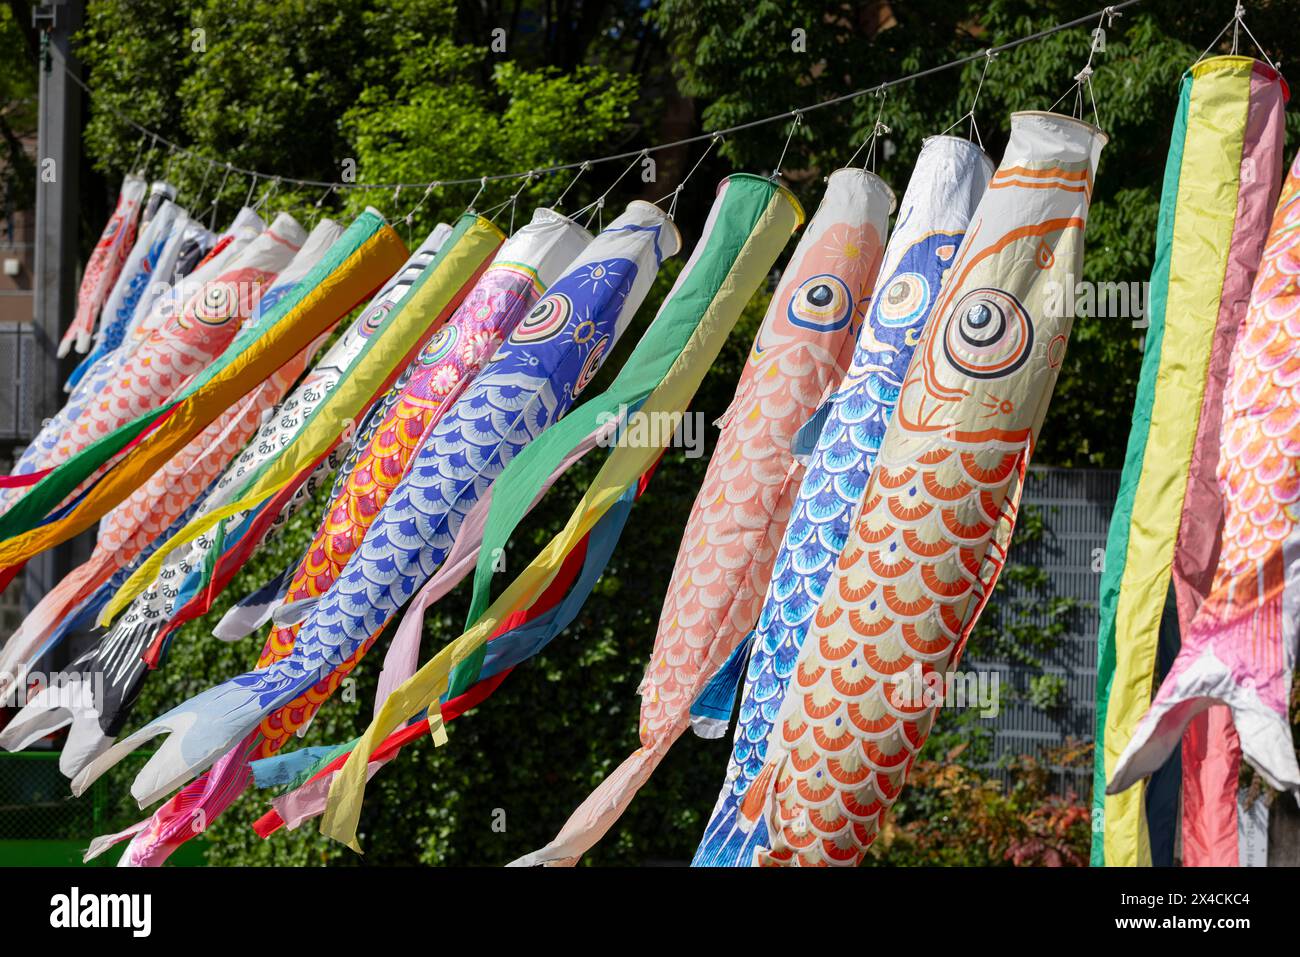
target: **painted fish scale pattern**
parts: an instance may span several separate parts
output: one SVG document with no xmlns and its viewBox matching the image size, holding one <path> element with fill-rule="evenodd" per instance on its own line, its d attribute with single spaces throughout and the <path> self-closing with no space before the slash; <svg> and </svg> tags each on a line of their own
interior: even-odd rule
<svg viewBox="0 0 1300 957">
<path fill-rule="evenodd" d="M 706 609 L 689 630 L 688 644 L 698 650 L 690 656 L 671 654 L 685 628 L 679 622 L 667 640 L 659 639 L 645 686 L 655 693 L 643 705 L 643 742 L 661 736 L 656 726 L 671 721 L 684 730 L 692 702 L 707 680 L 755 627 L 762 628 L 766 594 L 788 570 L 779 558 L 804 471 L 792 453 L 793 438 L 850 368 L 855 340 L 868 312 L 884 254 L 884 234 L 893 197 L 881 180 L 866 171 L 844 170 L 832 176 L 825 199 L 788 269 L 754 347 L 755 376 L 749 386 L 757 402 L 738 398 L 737 410 L 750 420 L 719 443 L 736 442 L 747 449 L 757 465 L 748 479 L 719 474 L 725 487 L 772 487 L 777 500 L 766 504 L 765 525 L 751 530 L 745 527 L 743 509 L 734 510 L 729 521 L 740 524 L 753 556 L 745 570 L 751 579 L 742 585 L 731 584 L 730 606 L 722 606 L 733 621 L 721 622 L 708 595 L 685 578 L 671 583 L 662 623 L 694 607 Z M 735 835 L 735 805 L 742 790 L 732 792 L 731 785 L 750 762 L 752 747 L 745 721 L 768 725 L 759 709 L 774 694 L 764 673 L 781 663 L 779 655 L 761 657 L 761 667 L 754 669 L 755 653 L 742 701 L 741 720 L 734 741 L 727 776 L 695 863 L 714 864 Z M 706 509 L 693 513 L 692 522 L 728 521 L 727 514 Z M 761 744 L 765 730 L 754 739 Z"/>
<path fill-rule="evenodd" d="M 165 232 L 146 248 L 134 271 L 121 279 L 123 295 L 105 304 L 113 307 L 111 313 L 103 316 L 96 352 L 105 352 L 97 362 L 92 354 L 86 361 L 94 361 L 87 376 L 74 390 L 67 403 L 44 425 L 36 438 L 25 448 L 13 470 L 13 474 L 28 474 L 55 465 L 83 447 L 72 443 L 70 436 L 76 435 L 76 424 L 87 410 L 106 411 L 109 407 L 100 396 L 102 390 L 111 387 L 126 362 L 126 354 L 117 352 L 126 329 L 146 288 L 153 277 L 153 267 L 162 253 L 167 238 Z M 0 489 L 0 505 L 6 506 L 22 495 L 22 489 Z"/>
<path fill-rule="evenodd" d="M 766 761 L 744 797 L 739 813 L 759 839 L 744 865 L 857 865 L 896 799 L 942 705 L 944 685 L 1004 566 L 1031 452 L 1046 413 L 1068 342 L 1072 319 L 1051 305 L 1051 292 L 1080 269 L 1092 175 L 1106 136 L 1090 125 L 1051 113 L 1015 113 L 1006 154 L 980 202 L 907 371 L 862 502 L 794 666 L 791 684 L 768 739 Z"/>
<path fill-rule="evenodd" d="M 409 369 L 409 380 L 393 400 L 390 410 L 376 423 L 373 434 L 335 497 L 291 584 L 287 601 L 319 596 L 328 591 L 359 546 L 375 517 L 381 512 L 419 448 L 428 428 L 477 374 L 542 292 L 535 269 L 516 264 L 490 266 L 449 322 L 433 336 Z M 311 717 L 347 672 L 341 672 L 288 706 L 289 714 L 264 720 L 265 739 L 260 746 L 266 754 L 275 753 L 289 734 Z M 295 642 L 298 625 L 275 628 L 257 665 L 261 669 L 289 653 Z M 350 670 L 365 652 L 359 648 L 348 663 Z"/>
<path fill-rule="evenodd" d="M 256 694 L 264 708 L 283 704 L 352 658 L 438 567 L 450 549 L 464 516 L 515 454 L 569 408 L 608 351 L 622 307 L 636 279 L 636 262 L 618 258 L 588 263 L 563 278 L 514 329 L 487 366 L 431 430 L 410 467 L 337 580 L 303 624 L 290 655 L 231 683 Z"/>
<path fill-rule="evenodd" d="M 783 546 L 775 563 L 769 599 L 765 602 L 756 631 L 756 647 L 746 673 L 754 692 L 742 701 L 741 723 L 746 731 L 737 741 L 734 757 L 743 774 L 733 781 L 733 792 L 738 798 L 765 758 L 767 736 L 783 698 L 806 629 L 847 536 L 851 513 L 861 499 L 914 347 L 942 275 L 955 254 L 961 234 L 941 234 L 921 242 L 907 254 L 871 309 L 847 376 L 838 389 L 799 492 Z"/>
<path fill-rule="evenodd" d="M 152 410 L 191 377 L 201 371 L 229 343 L 241 323 L 253 312 L 263 284 L 274 278 L 274 272 L 247 268 L 225 278 L 231 285 L 216 284 L 208 289 L 204 299 L 192 303 L 184 315 L 175 319 L 147 339 L 122 364 L 114 380 L 63 433 L 55 445 L 55 457 L 64 460 L 120 426 Z"/>
<path fill-rule="evenodd" d="M 1300 476 L 1294 466 L 1300 459 L 1300 358 L 1293 346 L 1300 334 L 1300 162 L 1297 158 L 1285 186 L 1252 295 L 1252 307 L 1237 344 L 1233 365 L 1225 389 L 1223 452 L 1218 461 L 1218 478 L 1225 495 L 1223 549 L 1215 592 L 1231 578 L 1249 574 L 1300 526 Z"/>
<path fill-rule="evenodd" d="M 763 862 L 771 863 L 803 855 L 803 863 L 856 863 L 876 835 L 885 813 L 892 806 L 933 722 L 936 710 L 897 692 L 899 675 L 947 673 L 971 608 L 982 599 L 989 573 L 984 556 L 1001 522 L 1015 520 L 1007 492 L 1019 478 L 1025 437 L 1016 435 L 993 444 L 940 442 L 913 464 L 878 463 L 857 523 L 857 539 L 840 556 L 835 584 L 839 600 L 828 613 L 816 612 L 806 639 L 820 651 L 815 665 L 805 661 L 794 669 L 789 695 L 777 732 L 790 759 L 777 767 L 776 814 L 785 846 Z"/>
<path fill-rule="evenodd" d="M 698 692 L 696 676 L 716 669 L 754 624 L 798 484 L 796 466 L 789 450 L 796 429 L 821 399 L 827 382 L 838 371 L 834 354 L 812 342 L 793 342 L 784 350 L 773 349 L 757 357 L 740 410 L 720 436 L 711 467 L 684 535 L 682 572 L 670 584 L 661 620 L 672 625 L 673 641 L 665 643 L 651 659 L 643 691 L 642 737 L 648 747 L 669 727 L 685 728 L 691 702 Z M 731 636 L 731 641 L 718 641 L 719 635 Z"/>
<path fill-rule="evenodd" d="M 196 515 L 206 514 L 228 503 L 252 474 L 283 451 L 361 353 L 395 303 L 405 295 L 438 250 L 432 236 L 414 254 L 270 415 L 254 437 L 217 481 Z M 141 656 L 179 609 L 182 585 L 199 574 L 216 543 L 215 529 L 202 532 L 188 547 L 170 555 L 155 580 L 136 598 L 113 625 L 96 656 L 96 668 L 105 672 L 114 686 L 114 700 L 122 703 L 102 712 L 101 723 L 106 733 L 115 734 L 124 722 L 146 672 Z M 273 539 L 297 510 L 310 500 L 352 448 L 341 441 L 301 486 L 264 532 L 263 542 Z M 241 511 L 226 521 L 226 528 L 238 528 L 248 513 Z M 162 538 L 169 538 L 184 527 L 184 522 L 174 525 Z M 266 313 L 265 298 L 258 310 Z"/>
</svg>

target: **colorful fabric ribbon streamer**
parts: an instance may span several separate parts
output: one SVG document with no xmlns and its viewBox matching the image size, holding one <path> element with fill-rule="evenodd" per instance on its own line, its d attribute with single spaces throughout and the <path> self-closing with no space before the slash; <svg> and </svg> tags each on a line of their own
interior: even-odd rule
<svg viewBox="0 0 1300 957">
<path fill-rule="evenodd" d="M 262 417 L 276 404 L 299 377 L 316 346 L 314 342 L 274 373 L 268 380 L 217 418 L 99 522 L 96 548 L 89 560 L 64 577 L 23 621 L 0 657 L 0 670 L 18 673 L 16 655 L 26 655 L 21 664 L 22 671 L 51 646 L 48 639 L 61 620 L 86 601 L 117 572 L 157 545 L 158 537 L 207 490 L 261 424 Z M 332 224 L 315 229 L 280 275 L 280 285 L 268 288 L 261 299 L 279 299 L 285 285 L 293 285 L 319 261 L 340 231 Z M 265 303 L 259 300 L 252 312 L 259 313 Z"/>
<path fill-rule="evenodd" d="M 311 274 L 266 317 L 237 337 L 220 359 L 194 378 L 159 408 L 102 437 L 62 464 L 0 518 L 0 566 L 14 565 L 85 530 L 121 501 L 219 414 L 262 381 L 373 292 L 400 266 L 406 255 L 400 240 L 376 212 L 364 212 Z M 127 457 L 107 473 L 66 514 L 41 523 L 69 494 L 130 442 L 144 436 Z"/>
<path fill-rule="evenodd" d="M 278 371 L 237 407 L 223 414 L 100 523 L 99 564 L 86 563 L 79 585 L 86 589 L 86 575 L 102 569 L 109 558 L 118 569 L 127 569 L 137 555 L 147 555 L 189 518 L 197 505 L 210 509 L 221 502 L 231 483 L 244 474 L 252 462 L 281 446 L 276 436 L 290 434 L 301 421 L 302 408 L 332 387 L 337 360 L 359 337 L 350 330 L 290 397 L 268 414 L 269 404 L 294 383 L 308 356 L 304 354 Z M 80 692 L 29 703 L 0 734 L 0 746 L 17 751 L 35 739 L 72 722 L 73 728 L 61 754 L 60 767 L 69 778 L 105 746 L 96 718 L 116 717 L 102 700 L 89 701 Z M 100 645 L 89 650 L 68 669 L 83 676 L 84 688 L 98 688 L 98 678 L 109 700 L 122 701 L 129 687 L 133 699 L 144 672 L 142 639 L 165 624 L 159 587 L 124 632 L 132 637 L 123 642 L 123 631 L 111 632 Z M 343 232 L 342 226 L 325 219 L 312 232 L 298 254 L 258 304 L 259 313 L 304 278 Z M 125 577 L 120 570 L 75 615 L 95 614 Z M 143 516 L 153 524 L 146 535 L 136 531 L 136 540 L 123 549 L 123 536 L 141 523 L 130 521 Z M 52 628 L 59 615 L 74 617 L 69 610 L 79 599 L 62 602 L 63 609 L 43 608 Z M 55 593 L 51 592 L 21 627 L 23 632 Z M 254 442 L 244 449 L 252 430 L 260 429 Z M 215 472 L 231 463 L 219 480 Z M 43 639 L 50 648 L 55 635 Z M 27 638 L 35 641 L 42 633 L 38 631 Z"/>
<path fill-rule="evenodd" d="M 874 173 L 847 169 L 832 173 L 823 202 L 796 250 L 764 317 L 732 402 L 719 422 L 721 433 L 686 529 L 649 666 L 641 687 L 643 710 L 659 718 L 671 707 L 676 677 L 707 667 L 710 655 L 726 656 L 754 624 L 801 469 L 791 453 L 791 438 L 846 369 L 853 339 L 881 262 L 884 229 L 895 200 L 892 193 Z M 573 863 L 610 828 L 686 725 L 690 699 L 680 707 L 681 727 L 666 727 L 659 720 L 641 721 L 642 748 L 623 763 L 572 816 L 554 841 L 515 864 Z"/>
<path fill-rule="evenodd" d="M 136 798 L 165 793 L 253 732 L 262 718 L 295 699 L 367 647 L 383 624 L 436 568 L 454 540 L 464 514 L 515 453 L 567 409 L 594 374 L 646 293 L 663 256 L 676 251 L 676 234 L 657 207 L 636 202 L 601 234 L 519 323 L 484 370 L 430 431 L 410 468 L 373 524 L 344 574 L 318 604 L 299 631 L 291 653 L 265 668 L 210 690 L 176 708 L 118 744 L 73 783 L 82 786 L 141 740 L 175 729 L 135 781 Z M 368 596 L 359 605 L 353 592 Z"/>
<path fill-rule="evenodd" d="M 1180 654 L 1117 763 L 1107 791 L 1118 793 L 1158 767 L 1178 745 L 1188 724 L 1215 704 L 1230 715 L 1245 758 L 1275 790 L 1300 790 L 1300 777 L 1288 715 L 1300 620 L 1300 427 L 1300 357 L 1294 347 L 1300 335 L 1300 165 L 1298 156 L 1282 191 L 1244 321 L 1233 350 L 1223 398 L 1222 431 L 1213 439 L 1224 454 L 1216 456 L 1223 514 L 1222 548 L 1209 593 L 1184 631 Z M 1228 842 L 1236 853 L 1235 829 Z"/>
<path fill-rule="evenodd" d="M 1110 524 L 1100 596 L 1092 864 L 1132 866 L 1152 863 L 1144 785 L 1107 796 L 1105 784 L 1152 699 L 1160 623 L 1171 583 L 1177 596 L 1179 622 L 1184 632 L 1210 585 L 1220 513 L 1214 481 L 1223 384 L 1234 338 L 1243 318 L 1280 180 L 1284 83 L 1270 66 L 1246 57 L 1213 57 L 1194 65 L 1184 77 L 1166 171 L 1150 296 L 1149 327 L 1118 501 Z M 1224 780 L 1210 791 L 1220 793 L 1215 812 L 1235 815 L 1236 782 Z M 1185 817 L 1200 817 L 1196 804 L 1184 808 Z M 1184 773 L 1196 774 L 1194 762 Z"/>
<path fill-rule="evenodd" d="M 488 694 L 506 671 L 471 686 L 469 691 L 438 706 L 439 699 L 450 692 L 455 670 L 479 659 L 480 648 L 520 611 L 526 616 L 554 584 L 575 573 L 566 569 L 581 543 L 628 493 L 629 488 L 652 467 L 664 449 L 660 442 L 618 442 L 564 528 L 488 609 L 476 617 L 476 623 L 391 694 L 331 782 L 321 831 L 357 850 L 356 827 L 372 756 L 388 747 L 383 740 L 404 721 L 431 707 L 429 727 L 436 744 L 444 741 L 443 715 L 472 705 L 476 693 Z M 682 414 L 745 303 L 726 295 L 734 284 L 730 277 L 714 287 L 717 277 L 708 267 L 709 258 L 697 250 L 701 269 L 679 277 L 682 300 L 668 313 L 662 312 L 656 323 L 669 316 L 696 324 L 689 340 L 636 411 L 649 421 L 671 421 Z M 783 243 L 793 226 L 794 209 L 778 195 L 768 195 L 764 217 L 776 217 L 777 227 L 762 231 L 766 243 Z M 758 262 L 772 262 L 777 251 L 763 246 L 748 252 L 731 268 L 742 278 L 733 281 L 737 291 L 754 287 L 753 269 Z M 771 189 L 768 180 L 731 178 L 727 189 Z M 517 503 L 529 494 L 526 485 L 512 489 Z M 476 605 L 486 597 L 486 583 L 480 577 Z M 503 518 L 518 514 L 517 506 L 504 506 Z M 705 299 L 712 300 L 702 319 L 696 314 Z M 569 443 L 556 441 L 555 448 L 564 449 Z M 479 551 L 480 570 L 487 551 Z M 480 674 L 488 673 L 486 660 Z"/>
<path fill-rule="evenodd" d="M 454 402 L 538 298 L 592 238 L 587 232 L 570 220 L 550 210 L 539 210 L 532 221 L 508 240 L 459 305 L 454 315 L 437 330 L 403 377 L 404 381 L 383 415 L 376 417 L 354 463 L 347 467 L 328 506 L 324 520 L 291 581 L 287 598 L 300 604 L 327 591 L 362 540 L 429 429 Z M 271 756 L 310 721 L 347 672 L 343 670 L 320 682 L 307 694 L 264 718 L 255 737 L 240 745 L 204 777 L 203 793 L 221 793 L 224 801 L 233 800 L 241 790 L 234 780 L 247 781 L 247 760 Z M 294 626 L 273 627 L 257 666 L 264 669 L 291 652 L 298 629 Z M 204 807 L 209 823 L 225 808 L 208 805 Z M 411 308 L 418 308 L 419 292 L 412 297 Z"/>
<path fill-rule="evenodd" d="M 184 312 L 178 310 L 167 324 L 159 321 L 142 357 L 147 361 L 143 368 L 126 364 L 142 342 L 126 335 L 133 322 L 140 292 L 148 283 L 149 273 L 134 249 L 105 308 L 94 350 L 77 369 L 87 371 L 73 386 L 69 400 L 26 447 L 12 471 L 12 475 L 25 477 L 18 487 L 0 487 L 0 506 L 7 508 L 23 494 L 22 488 L 42 479 L 50 470 L 84 447 L 99 430 L 94 420 L 112 421 L 111 416 L 132 401 L 159 402 L 158 392 L 175 388 L 175 382 L 168 374 L 174 361 L 173 353 L 184 348 L 187 329 L 194 329 L 197 323 L 180 324 Z M 264 229 L 259 218 L 242 225 L 227 245 L 240 254 Z M 136 245 L 142 258 L 152 242 L 163 243 L 163 237 L 155 237 L 152 229 L 144 231 Z M 288 258 L 275 248 L 273 262 L 262 256 L 259 265 L 268 270 L 283 265 Z M 209 361 L 214 352 L 201 352 L 186 357 L 194 362 Z M 219 274 L 212 269 L 205 280 L 216 280 Z M 154 389 L 155 376 L 166 377 Z M 123 289 L 138 290 L 128 297 Z M 219 337 L 223 327 L 216 326 Z"/>
<path fill-rule="evenodd" d="M 302 398 L 306 407 L 296 412 L 295 436 L 338 383 L 365 372 L 364 354 L 367 341 L 377 335 L 397 346 L 391 353 L 401 352 L 410 335 L 422 342 L 443 322 L 448 308 L 459 305 L 484 263 L 465 271 L 476 257 L 464 255 L 468 249 L 486 258 L 501 238 L 488 222 L 472 216 L 465 218 L 458 233 L 449 227 L 437 228 L 404 267 L 377 296 L 322 363 L 331 363 L 320 380 L 306 383 L 309 390 Z M 121 860 L 132 865 L 159 866 L 175 848 L 195 835 L 188 824 L 196 810 L 212 821 L 242 792 L 247 776 L 246 748 L 230 756 L 161 807 L 141 831 L 112 836 L 97 843 L 96 854 L 124 836 L 132 836 L 132 844 Z M 127 707 L 135 695 L 113 701 L 114 686 L 109 686 L 109 709 L 101 718 L 105 733 L 110 736 L 119 730 Z M 181 570 L 215 547 L 204 534 L 196 540 Z M 359 443 L 363 449 L 384 417 L 371 414 L 360 431 Z M 356 455 L 349 455 L 350 464 L 341 469 L 337 487 L 345 484 L 356 467 Z M 391 409 L 404 388 L 396 386 L 376 407 Z M 249 465 L 245 478 L 280 453 L 276 451 Z M 447 244 L 464 243 L 465 249 L 448 248 L 446 260 L 436 256 Z M 133 617 L 129 611 L 119 626 Z M 410 368 L 424 368 L 416 361 Z M 451 286 L 459 278 L 460 287 Z"/>
<path fill-rule="evenodd" d="M 106 610 L 102 620 L 107 621 L 151 580 L 168 553 L 232 516 L 255 507 L 278 494 L 311 471 L 335 443 L 347 424 L 354 424 L 414 358 L 429 337 L 450 317 L 504 238 L 498 228 L 482 217 L 465 213 L 428 268 L 421 273 L 403 308 L 376 318 L 384 325 L 384 335 L 368 337 L 354 370 L 318 406 L 290 445 L 251 476 L 232 500 L 193 523 L 165 544 L 142 566 Z"/>
</svg>

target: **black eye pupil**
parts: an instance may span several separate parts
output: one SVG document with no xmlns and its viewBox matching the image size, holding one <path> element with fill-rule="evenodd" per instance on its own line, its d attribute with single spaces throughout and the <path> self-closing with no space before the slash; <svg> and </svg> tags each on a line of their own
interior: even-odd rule
<svg viewBox="0 0 1300 957">
<path fill-rule="evenodd" d="M 829 286 L 825 284 L 819 284 L 811 289 L 808 294 L 808 298 L 809 302 L 816 306 L 820 307 L 828 305 L 833 300 L 833 292 Z"/>
<path fill-rule="evenodd" d="M 967 324 L 974 328 L 981 328 L 987 325 L 992 319 L 992 313 L 988 306 L 983 304 L 978 304 L 970 308 L 967 313 Z"/>
</svg>

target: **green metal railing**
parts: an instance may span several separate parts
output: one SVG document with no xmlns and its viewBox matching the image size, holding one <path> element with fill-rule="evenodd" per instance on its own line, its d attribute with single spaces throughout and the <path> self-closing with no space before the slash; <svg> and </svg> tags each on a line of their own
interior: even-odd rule
<svg viewBox="0 0 1300 957">
<path fill-rule="evenodd" d="M 71 795 L 68 781 L 58 769 L 58 752 L 34 751 L 11 754 L 0 752 L 0 866 L 82 866 L 82 857 L 92 838 L 130 823 L 114 820 L 116 805 L 112 804 L 105 780 L 96 781 L 79 799 Z M 168 862 L 183 866 L 204 864 L 207 842 L 197 839 L 184 844 Z M 86 866 L 113 866 L 120 854 L 111 850 Z"/>
</svg>

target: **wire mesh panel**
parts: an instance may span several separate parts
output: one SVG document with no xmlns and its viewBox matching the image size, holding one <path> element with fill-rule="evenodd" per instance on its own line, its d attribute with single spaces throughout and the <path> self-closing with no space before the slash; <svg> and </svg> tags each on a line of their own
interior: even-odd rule
<svg viewBox="0 0 1300 957">
<path fill-rule="evenodd" d="M 37 431 L 35 399 L 40 391 L 32 379 L 40 355 L 33 327 L 29 323 L 0 323 L 0 442 L 27 442 Z"/>
<path fill-rule="evenodd" d="M 1020 522 L 1001 587 L 982 622 L 982 635 L 1016 629 L 1024 645 L 1038 635 L 1058 629 L 1030 664 L 990 650 L 988 641 L 973 643 L 963 671 L 997 671 L 1001 688 L 999 714 L 990 720 L 993 728 L 993 766 L 998 766 L 1011 757 L 1028 754 L 1037 757 L 1070 741 L 1091 742 L 1094 733 L 1098 600 L 1107 529 L 1119 486 L 1119 471 L 1071 469 L 1032 469 L 1026 486 Z M 1091 786 L 1091 768 L 1055 768 L 1057 789 L 1087 796 Z M 1012 574 L 1016 566 L 1042 572 L 1025 575 Z M 1032 694 L 1036 678 L 1040 687 L 1057 694 Z"/>
<path fill-rule="evenodd" d="M 49 751 L 0 755 L 0 866 L 64 866 L 79 863 L 89 837 L 98 833 L 100 796 L 97 789 L 79 799 L 71 797 L 67 780 L 58 769 L 58 755 Z"/>
</svg>

